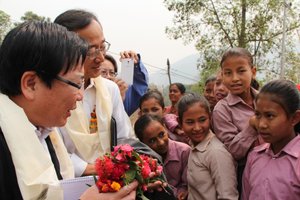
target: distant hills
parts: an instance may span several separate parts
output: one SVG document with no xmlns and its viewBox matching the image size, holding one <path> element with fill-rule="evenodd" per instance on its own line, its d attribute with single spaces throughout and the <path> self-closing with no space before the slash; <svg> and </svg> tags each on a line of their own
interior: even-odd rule
<svg viewBox="0 0 300 200">
<path fill-rule="evenodd" d="M 199 57 L 199 55 L 198 54 L 195 54 L 188 56 L 174 63 L 171 62 L 170 67 L 171 65 L 171 81 L 174 82 L 179 82 L 185 84 L 193 84 L 198 82 L 199 80 L 199 76 L 200 72 L 197 68 L 197 61 Z M 169 83 L 167 72 L 167 67 L 165 66 L 166 70 L 162 70 L 149 74 L 149 82 L 158 86 L 164 87 L 170 84 Z"/>
</svg>

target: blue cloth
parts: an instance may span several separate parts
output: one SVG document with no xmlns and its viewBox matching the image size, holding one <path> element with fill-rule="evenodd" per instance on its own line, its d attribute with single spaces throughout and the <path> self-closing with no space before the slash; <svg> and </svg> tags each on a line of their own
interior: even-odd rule
<svg viewBox="0 0 300 200">
<path fill-rule="evenodd" d="M 124 104 L 125 110 L 128 115 L 129 116 L 137 110 L 139 106 L 139 102 L 141 98 L 146 92 L 148 88 L 148 82 L 149 78 L 148 73 L 144 65 L 141 61 L 140 55 L 138 53 L 139 60 L 137 64 L 135 64 L 134 69 L 133 84 L 128 86 L 128 90 L 126 91 L 125 98 L 123 102 Z"/>
</svg>

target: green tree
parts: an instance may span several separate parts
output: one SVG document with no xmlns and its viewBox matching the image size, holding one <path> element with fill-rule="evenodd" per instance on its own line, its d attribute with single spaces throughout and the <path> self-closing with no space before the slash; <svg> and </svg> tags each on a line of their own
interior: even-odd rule
<svg viewBox="0 0 300 200">
<path fill-rule="evenodd" d="M 217 0 L 163 0 L 169 11 L 174 12 L 173 27 L 167 27 L 166 32 L 171 38 L 176 39 L 182 38 L 185 43 L 195 42 L 196 49 L 200 52 L 201 58 L 200 66 L 203 68 L 202 73 L 202 82 L 205 78 L 203 76 L 207 76 L 203 71 L 210 70 L 209 73 L 217 71 L 218 63 L 223 52 L 228 48 L 236 46 L 247 48 L 253 54 L 255 63 L 258 67 L 262 66 L 280 66 L 273 58 L 275 57 L 278 59 L 280 55 L 280 50 L 282 30 L 282 20 L 283 4 L 284 0 L 225 0 L 221 1 Z M 300 26 L 298 1 L 292 1 L 293 5 L 288 9 L 287 20 L 287 37 L 291 42 L 295 37 L 296 31 Z M 293 43 L 288 43 L 292 45 L 287 49 L 290 53 L 294 51 Z M 272 55 L 272 59 L 267 60 Z"/>
<path fill-rule="evenodd" d="M 8 31 L 11 27 L 11 25 L 10 16 L 4 12 L 5 11 L 0 10 L 0 44 L 4 38 L 4 37 Z"/>
<path fill-rule="evenodd" d="M 51 19 L 48 17 L 40 16 L 36 14 L 31 11 L 28 11 L 24 13 L 24 14 L 21 18 L 21 22 L 17 22 L 13 24 L 16 26 L 19 25 L 21 23 L 28 21 L 33 21 L 35 20 L 40 21 L 44 21 L 51 22 Z"/>
</svg>

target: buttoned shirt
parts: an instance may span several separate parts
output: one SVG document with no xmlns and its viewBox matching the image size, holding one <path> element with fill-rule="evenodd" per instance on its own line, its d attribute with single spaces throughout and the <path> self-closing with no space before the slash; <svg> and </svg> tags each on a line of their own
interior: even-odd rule
<svg viewBox="0 0 300 200">
<path fill-rule="evenodd" d="M 187 171 L 188 159 L 191 147 L 186 144 L 180 142 L 174 141 L 169 139 L 168 152 L 166 157 L 164 161 L 164 169 L 168 182 L 171 186 L 175 187 L 174 192 L 174 193 L 176 197 L 178 193 L 183 191 L 187 191 Z"/>
<path fill-rule="evenodd" d="M 238 200 L 237 182 L 235 165 L 235 161 L 231 155 L 226 149 L 223 143 L 219 141 L 217 137 L 211 132 L 210 132 L 203 141 L 198 144 L 197 146 L 193 147 L 189 157 L 188 164 L 188 171 L 187 175 L 188 179 L 188 200 L 215 200 L 219 199 L 234 200 Z"/>
<path fill-rule="evenodd" d="M 236 160 L 239 160 L 245 158 L 250 149 L 251 145 L 258 139 L 257 131 L 253 127 L 249 125 L 249 118 L 255 115 L 254 109 L 244 102 L 239 96 L 229 93 L 228 96 L 218 102 L 213 111 L 212 116 L 212 120 L 213 130 L 217 137 L 224 143 L 228 150 Z M 252 89 L 252 93 L 256 93 L 256 91 Z"/>
<path fill-rule="evenodd" d="M 243 177 L 243 189 L 242 200 L 293 200 L 300 199 L 300 136 L 298 135 L 285 146 L 281 151 L 276 154 L 273 153 L 269 143 L 264 144 L 255 148 L 249 155 L 247 161 Z"/>
</svg>

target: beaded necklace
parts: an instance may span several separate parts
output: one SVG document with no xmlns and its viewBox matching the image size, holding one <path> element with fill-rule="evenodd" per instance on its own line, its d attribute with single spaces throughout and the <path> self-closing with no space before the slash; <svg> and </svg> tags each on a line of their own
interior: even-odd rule
<svg viewBox="0 0 300 200">
<path fill-rule="evenodd" d="M 90 133 L 96 133 L 98 129 L 97 126 L 97 118 L 95 110 L 96 106 L 94 106 L 94 108 L 90 115 L 91 116 L 90 120 L 90 124 L 89 129 L 90 127 Z"/>
</svg>

